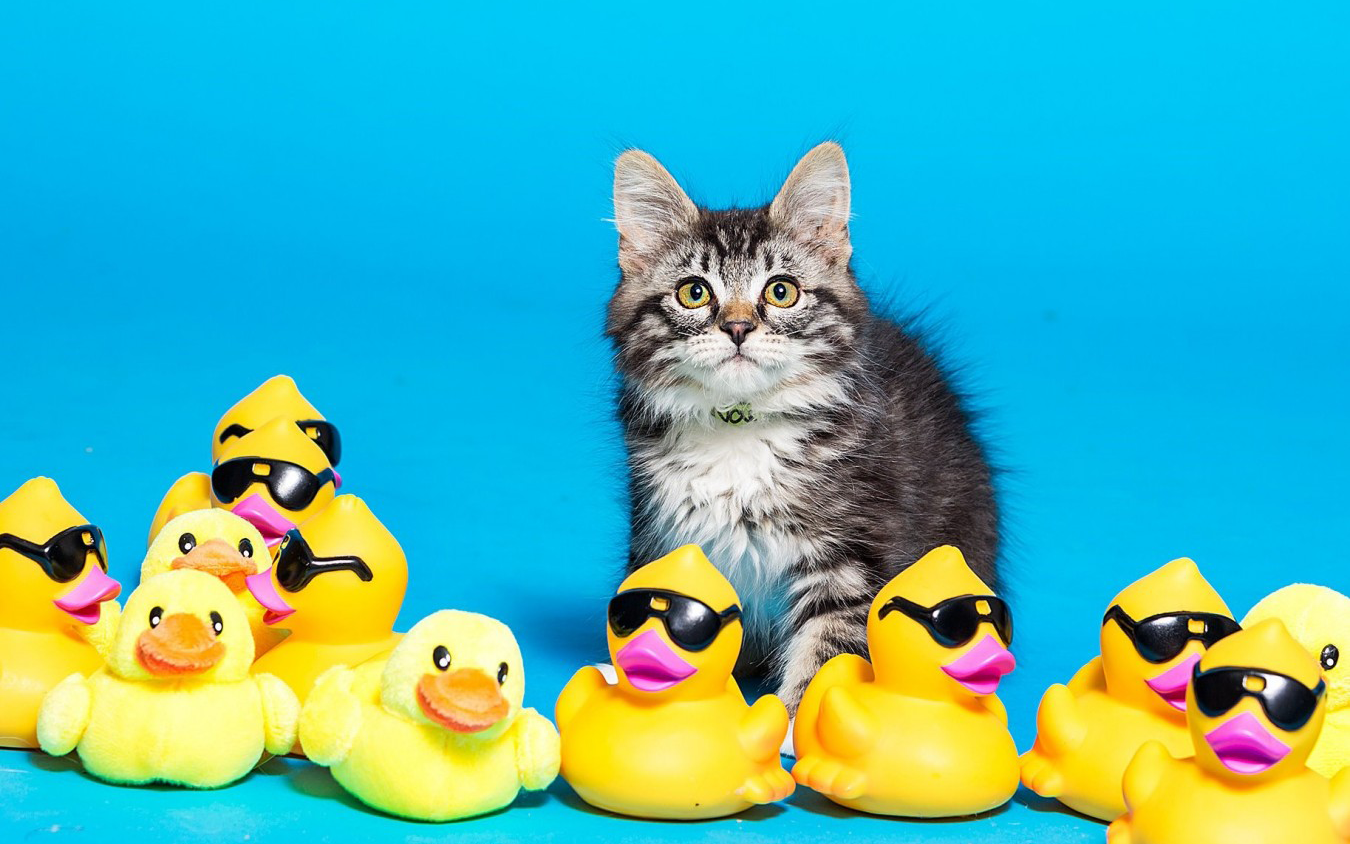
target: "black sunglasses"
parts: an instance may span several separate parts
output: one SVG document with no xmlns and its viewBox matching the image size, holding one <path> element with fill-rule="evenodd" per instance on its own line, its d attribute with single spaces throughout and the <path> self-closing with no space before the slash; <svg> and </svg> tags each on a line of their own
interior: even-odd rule
<svg viewBox="0 0 1350 844">
<path fill-rule="evenodd" d="M 0 533 L 0 548 L 8 548 L 38 563 L 49 578 L 59 584 L 73 581 L 84 569 L 88 553 L 93 552 L 101 568 L 107 573 L 106 547 L 103 535 L 98 527 L 87 524 L 67 528 L 57 533 L 44 544 L 39 545 L 10 533 Z"/>
<path fill-rule="evenodd" d="M 316 557 L 298 529 L 291 529 L 284 537 L 279 547 L 274 565 L 278 582 L 287 592 L 297 592 L 304 588 L 313 578 L 321 574 L 338 571 L 352 571 L 363 581 L 370 582 L 373 578 L 373 574 L 367 564 L 358 556 Z"/>
<path fill-rule="evenodd" d="M 211 477 L 212 489 L 219 500 L 226 504 L 234 501 L 254 482 L 265 483 L 275 502 L 287 510 L 298 511 L 308 507 L 324 484 L 335 481 L 335 472 L 327 467 L 316 474 L 302 466 L 286 461 L 261 458 L 243 457 L 224 461 L 213 469 Z M 270 471 L 262 475 L 255 470 L 258 465 L 268 466 Z"/>
<path fill-rule="evenodd" d="M 1191 640 L 1202 641 L 1207 649 L 1221 639 L 1240 630 L 1240 625 L 1234 619 L 1220 614 L 1200 612 L 1184 612 L 1160 614 L 1135 621 L 1117 604 L 1110 607 L 1103 618 L 1103 627 L 1113 619 L 1130 640 L 1141 657 L 1151 663 L 1162 663 L 1176 658 Z M 1199 631 L 1192 630 L 1191 621 L 1199 621 L 1202 627 Z"/>
<path fill-rule="evenodd" d="M 296 425 L 322 449 L 334 467 L 339 464 L 341 453 L 341 442 L 339 432 L 335 425 L 325 420 L 297 420 Z M 252 432 L 252 429 L 237 423 L 232 423 L 220 433 L 219 442 L 223 444 L 231 437 L 241 437 Z"/>
<path fill-rule="evenodd" d="M 1193 671 L 1192 683 L 1197 706 L 1204 715 L 1211 718 L 1219 716 L 1235 707 L 1243 697 L 1253 697 L 1257 699 L 1270 722 L 1281 730 L 1292 732 L 1302 728 L 1313 715 L 1326 687 L 1325 680 L 1320 680 L 1314 688 L 1310 689 L 1295 679 L 1283 674 L 1247 667 L 1221 667 L 1201 672 L 1197 662 Z M 1259 690 L 1251 690 L 1247 684 L 1248 678 L 1260 679 Z"/>
<path fill-rule="evenodd" d="M 608 622 L 616 637 L 628 637 L 650 618 L 660 618 L 672 642 L 689 651 L 702 651 L 713 643 L 724 626 L 741 615 L 740 607 L 734 604 L 720 613 L 701 601 L 679 593 L 657 589 L 636 589 L 620 592 L 608 604 Z"/>
<path fill-rule="evenodd" d="M 925 627 L 931 637 L 942 646 L 949 648 L 962 646 L 974 638 L 980 625 L 986 621 L 991 623 L 1006 645 L 1011 645 L 1013 630 L 1011 613 L 1005 601 L 993 595 L 965 595 L 947 599 L 931 607 L 926 607 L 899 596 L 891 598 L 878 611 L 878 620 L 893 611 L 899 611 Z M 980 602 L 987 602 L 988 612 L 982 612 L 978 606 Z"/>
</svg>

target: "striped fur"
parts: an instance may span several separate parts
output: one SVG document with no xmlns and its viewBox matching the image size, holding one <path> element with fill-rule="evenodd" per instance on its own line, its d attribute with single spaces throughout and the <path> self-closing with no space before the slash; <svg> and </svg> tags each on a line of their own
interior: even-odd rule
<svg viewBox="0 0 1350 844">
<path fill-rule="evenodd" d="M 621 282 L 609 306 L 607 333 L 615 345 L 630 476 L 630 567 L 637 567 L 686 542 L 696 542 L 731 580 L 742 598 L 747 644 L 740 671 L 767 670 L 791 709 L 820 664 L 840 652 L 865 653 L 865 620 L 869 602 L 881 585 L 932 547 L 948 543 L 960 546 L 979 575 L 994 584 L 999 526 L 988 466 L 961 404 L 932 356 L 904 329 L 873 313 L 849 266 L 847 166 L 839 146 L 827 142 L 804 157 L 770 207 L 716 211 L 696 207 L 655 159 L 639 151 L 626 152 L 616 165 L 615 217 L 620 233 Z M 800 286 L 799 301 L 777 308 L 765 297 L 768 285 L 784 278 Z M 682 306 L 675 290 L 692 278 L 711 293 L 707 306 Z M 712 412 L 748 402 L 756 419 L 745 425 L 728 425 Z M 739 348 L 724 324 L 728 313 L 753 324 Z"/>
</svg>

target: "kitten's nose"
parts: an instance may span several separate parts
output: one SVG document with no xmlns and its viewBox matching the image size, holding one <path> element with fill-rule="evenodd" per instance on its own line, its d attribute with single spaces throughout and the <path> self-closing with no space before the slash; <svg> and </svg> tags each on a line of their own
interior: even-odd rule
<svg viewBox="0 0 1350 844">
<path fill-rule="evenodd" d="M 741 346 L 749 332 L 753 330 L 755 326 L 752 322 L 745 320 L 730 320 L 722 323 L 721 329 L 729 334 L 731 338 L 737 347 Z"/>
</svg>

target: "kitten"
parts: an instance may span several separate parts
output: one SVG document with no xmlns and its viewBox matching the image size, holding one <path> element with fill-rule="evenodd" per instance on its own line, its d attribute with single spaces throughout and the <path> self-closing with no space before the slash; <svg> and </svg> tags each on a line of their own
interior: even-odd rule
<svg viewBox="0 0 1350 844">
<path fill-rule="evenodd" d="M 615 346 L 630 477 L 630 570 L 687 543 L 698 543 L 742 596 L 746 645 L 738 672 L 767 668 L 791 711 L 821 663 L 842 652 L 866 654 L 865 623 L 870 601 L 883 584 L 933 546 L 956 544 L 982 578 L 994 586 L 999 524 L 988 465 L 960 401 L 930 353 L 904 329 L 873 313 L 850 268 L 849 175 L 842 148 L 827 141 L 800 160 L 771 204 L 762 208 L 715 211 L 696 206 L 653 156 L 630 149 L 616 163 L 614 198 L 621 280 L 608 308 L 607 334 Z"/>
</svg>

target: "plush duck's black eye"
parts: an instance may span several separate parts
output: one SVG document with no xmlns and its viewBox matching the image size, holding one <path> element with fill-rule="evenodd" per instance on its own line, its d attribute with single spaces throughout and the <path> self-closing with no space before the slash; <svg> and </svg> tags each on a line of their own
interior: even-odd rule
<svg viewBox="0 0 1350 844">
<path fill-rule="evenodd" d="M 197 543 L 195 537 L 191 532 L 184 533 L 179 537 L 178 546 L 182 554 L 188 554 L 196 547 Z"/>
<path fill-rule="evenodd" d="M 509 672 L 509 667 L 506 662 L 502 662 L 499 666 L 497 677 L 499 684 L 503 684 Z"/>
<path fill-rule="evenodd" d="M 1320 662 L 1323 669 L 1328 671 L 1334 668 L 1338 664 L 1339 658 L 1339 650 L 1335 645 L 1329 644 L 1323 648 L 1320 657 Z"/>
<path fill-rule="evenodd" d="M 217 612 L 212 611 L 209 615 L 212 624 L 212 628 L 217 635 L 220 635 L 223 631 L 223 617 Z"/>
<path fill-rule="evenodd" d="M 247 538 L 242 538 L 238 544 L 238 549 L 241 555 L 246 558 L 252 558 L 254 554 L 254 548 L 251 540 Z"/>
<path fill-rule="evenodd" d="M 164 611 L 161 607 L 156 606 L 149 612 L 149 623 L 151 628 L 157 627 L 160 623 L 162 619 Z"/>
<path fill-rule="evenodd" d="M 451 661 L 451 654 L 445 646 L 437 646 L 433 651 L 433 662 L 439 671 L 446 671 L 450 667 Z"/>
</svg>

